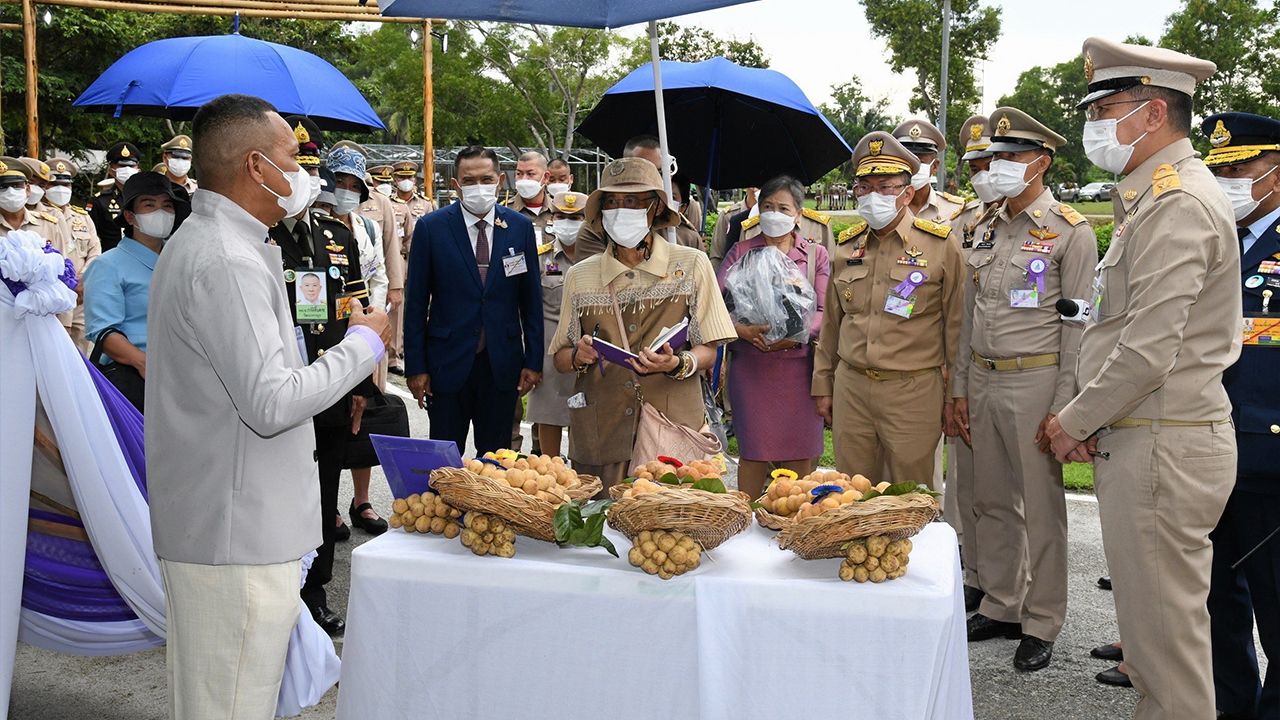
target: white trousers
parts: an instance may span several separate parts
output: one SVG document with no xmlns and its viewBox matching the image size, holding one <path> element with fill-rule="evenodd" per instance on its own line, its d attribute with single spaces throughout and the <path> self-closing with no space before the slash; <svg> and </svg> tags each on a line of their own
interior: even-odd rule
<svg viewBox="0 0 1280 720">
<path fill-rule="evenodd" d="M 301 578 L 300 561 L 266 565 L 200 565 L 160 560 L 167 601 L 168 624 L 166 656 L 171 720 L 271 720 L 275 713 L 291 631 L 299 618 L 298 590 Z"/>
</svg>

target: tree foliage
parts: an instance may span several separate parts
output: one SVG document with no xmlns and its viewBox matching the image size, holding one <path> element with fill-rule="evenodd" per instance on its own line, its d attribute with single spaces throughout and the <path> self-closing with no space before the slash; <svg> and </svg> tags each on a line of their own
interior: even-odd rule
<svg viewBox="0 0 1280 720">
<path fill-rule="evenodd" d="M 763 49 L 753 38 L 741 39 L 734 37 L 724 37 L 704 28 L 693 26 L 679 25 L 673 22 L 659 22 L 657 26 L 660 55 L 662 59 L 686 62 L 699 62 L 719 56 L 745 67 L 766 68 L 770 66 L 770 59 Z M 638 67 L 651 60 L 650 40 L 647 34 L 633 42 L 631 65 Z"/>
<path fill-rule="evenodd" d="M 1280 115 L 1280 3 L 1261 3 L 1254 0 L 1184 0 L 1182 7 L 1166 19 L 1164 34 L 1158 45 L 1212 61 L 1217 65 L 1217 72 L 1196 88 L 1197 111 L 1205 115 L 1225 111 L 1242 111 L 1274 116 Z"/>
<path fill-rule="evenodd" d="M 1080 140 L 1083 134 L 1084 114 L 1075 106 L 1087 93 L 1087 83 L 1083 69 L 1083 54 L 1073 59 L 1049 67 L 1036 66 L 1019 75 L 1014 91 L 998 100 L 998 105 L 1015 107 L 1029 114 L 1069 141 L 1057 154 L 1051 180 L 1058 182 L 1073 180 L 1083 184 L 1087 179 L 1078 173 L 1089 171 L 1093 167 L 1085 155 Z"/>
<path fill-rule="evenodd" d="M 855 76 L 848 81 L 833 86 L 831 92 L 831 101 L 820 106 L 820 110 L 832 124 L 852 149 L 866 133 L 876 130 L 890 130 L 897 124 L 897 120 L 888 114 L 888 102 L 886 98 L 874 100 L 867 96 L 863 90 L 859 78 Z M 847 180 L 852 178 L 851 162 L 845 162 L 837 170 L 840 176 Z"/>
</svg>

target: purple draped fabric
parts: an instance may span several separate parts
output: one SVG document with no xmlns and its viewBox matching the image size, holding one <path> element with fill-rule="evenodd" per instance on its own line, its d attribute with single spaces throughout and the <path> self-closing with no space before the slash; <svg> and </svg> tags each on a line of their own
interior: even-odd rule
<svg viewBox="0 0 1280 720">
<path fill-rule="evenodd" d="M 22 598 L 22 607 L 60 619 L 104 622 L 135 620 L 136 615 L 116 591 L 97 558 L 90 543 L 28 531 Z M 143 415 L 86 359 L 86 364 L 131 474 L 141 493 L 146 497 L 145 454 L 143 439 Z M 29 516 L 36 519 L 83 528 L 83 524 L 74 518 L 37 509 L 29 509 Z"/>
</svg>

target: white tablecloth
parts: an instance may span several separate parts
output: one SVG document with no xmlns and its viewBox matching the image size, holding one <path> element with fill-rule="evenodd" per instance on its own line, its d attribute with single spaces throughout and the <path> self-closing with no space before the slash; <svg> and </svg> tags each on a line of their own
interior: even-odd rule
<svg viewBox="0 0 1280 720">
<path fill-rule="evenodd" d="M 515 559 L 474 556 L 457 541 L 391 531 L 353 552 L 351 590 L 337 714 L 339 720 L 398 717 L 492 720 L 654 719 L 831 718 L 971 720 L 972 707 L 959 562 L 953 529 L 935 522 L 916 537 L 908 575 L 879 585 L 847 583 L 837 579 L 838 560 L 806 561 L 775 547 L 771 532 L 756 526 L 706 555 L 698 570 L 665 582 L 626 564 L 627 539 L 611 532 L 622 561 L 598 549 L 564 549 L 525 538 L 517 539 Z"/>
</svg>

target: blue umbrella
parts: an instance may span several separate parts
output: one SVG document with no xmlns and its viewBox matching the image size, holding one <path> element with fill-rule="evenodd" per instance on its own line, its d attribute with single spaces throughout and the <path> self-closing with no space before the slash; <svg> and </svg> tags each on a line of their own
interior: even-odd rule
<svg viewBox="0 0 1280 720">
<path fill-rule="evenodd" d="M 190 119 L 198 108 L 222 94 L 239 93 L 261 97 L 274 105 L 283 114 L 309 115 L 322 128 L 345 131 L 385 130 L 384 124 L 352 83 L 327 61 L 310 53 L 287 46 L 233 34 L 226 35 L 170 38 L 149 43 L 126 53 L 97 78 L 72 105 L 91 111 L 182 119 Z"/>
<path fill-rule="evenodd" d="M 683 172 L 700 185 L 722 189 L 756 186 L 776 174 L 787 173 L 809 185 L 849 158 L 852 152 L 842 137 L 790 78 L 774 70 L 741 67 L 721 57 L 698 63 L 662 61 L 664 103 L 671 118 L 668 129 L 669 150 L 677 157 Z M 646 65 L 630 73 L 606 92 L 598 104 L 579 126 L 577 131 L 614 156 L 620 155 L 626 141 L 637 134 L 655 134 L 657 123 L 653 102 L 652 69 Z"/>
</svg>

